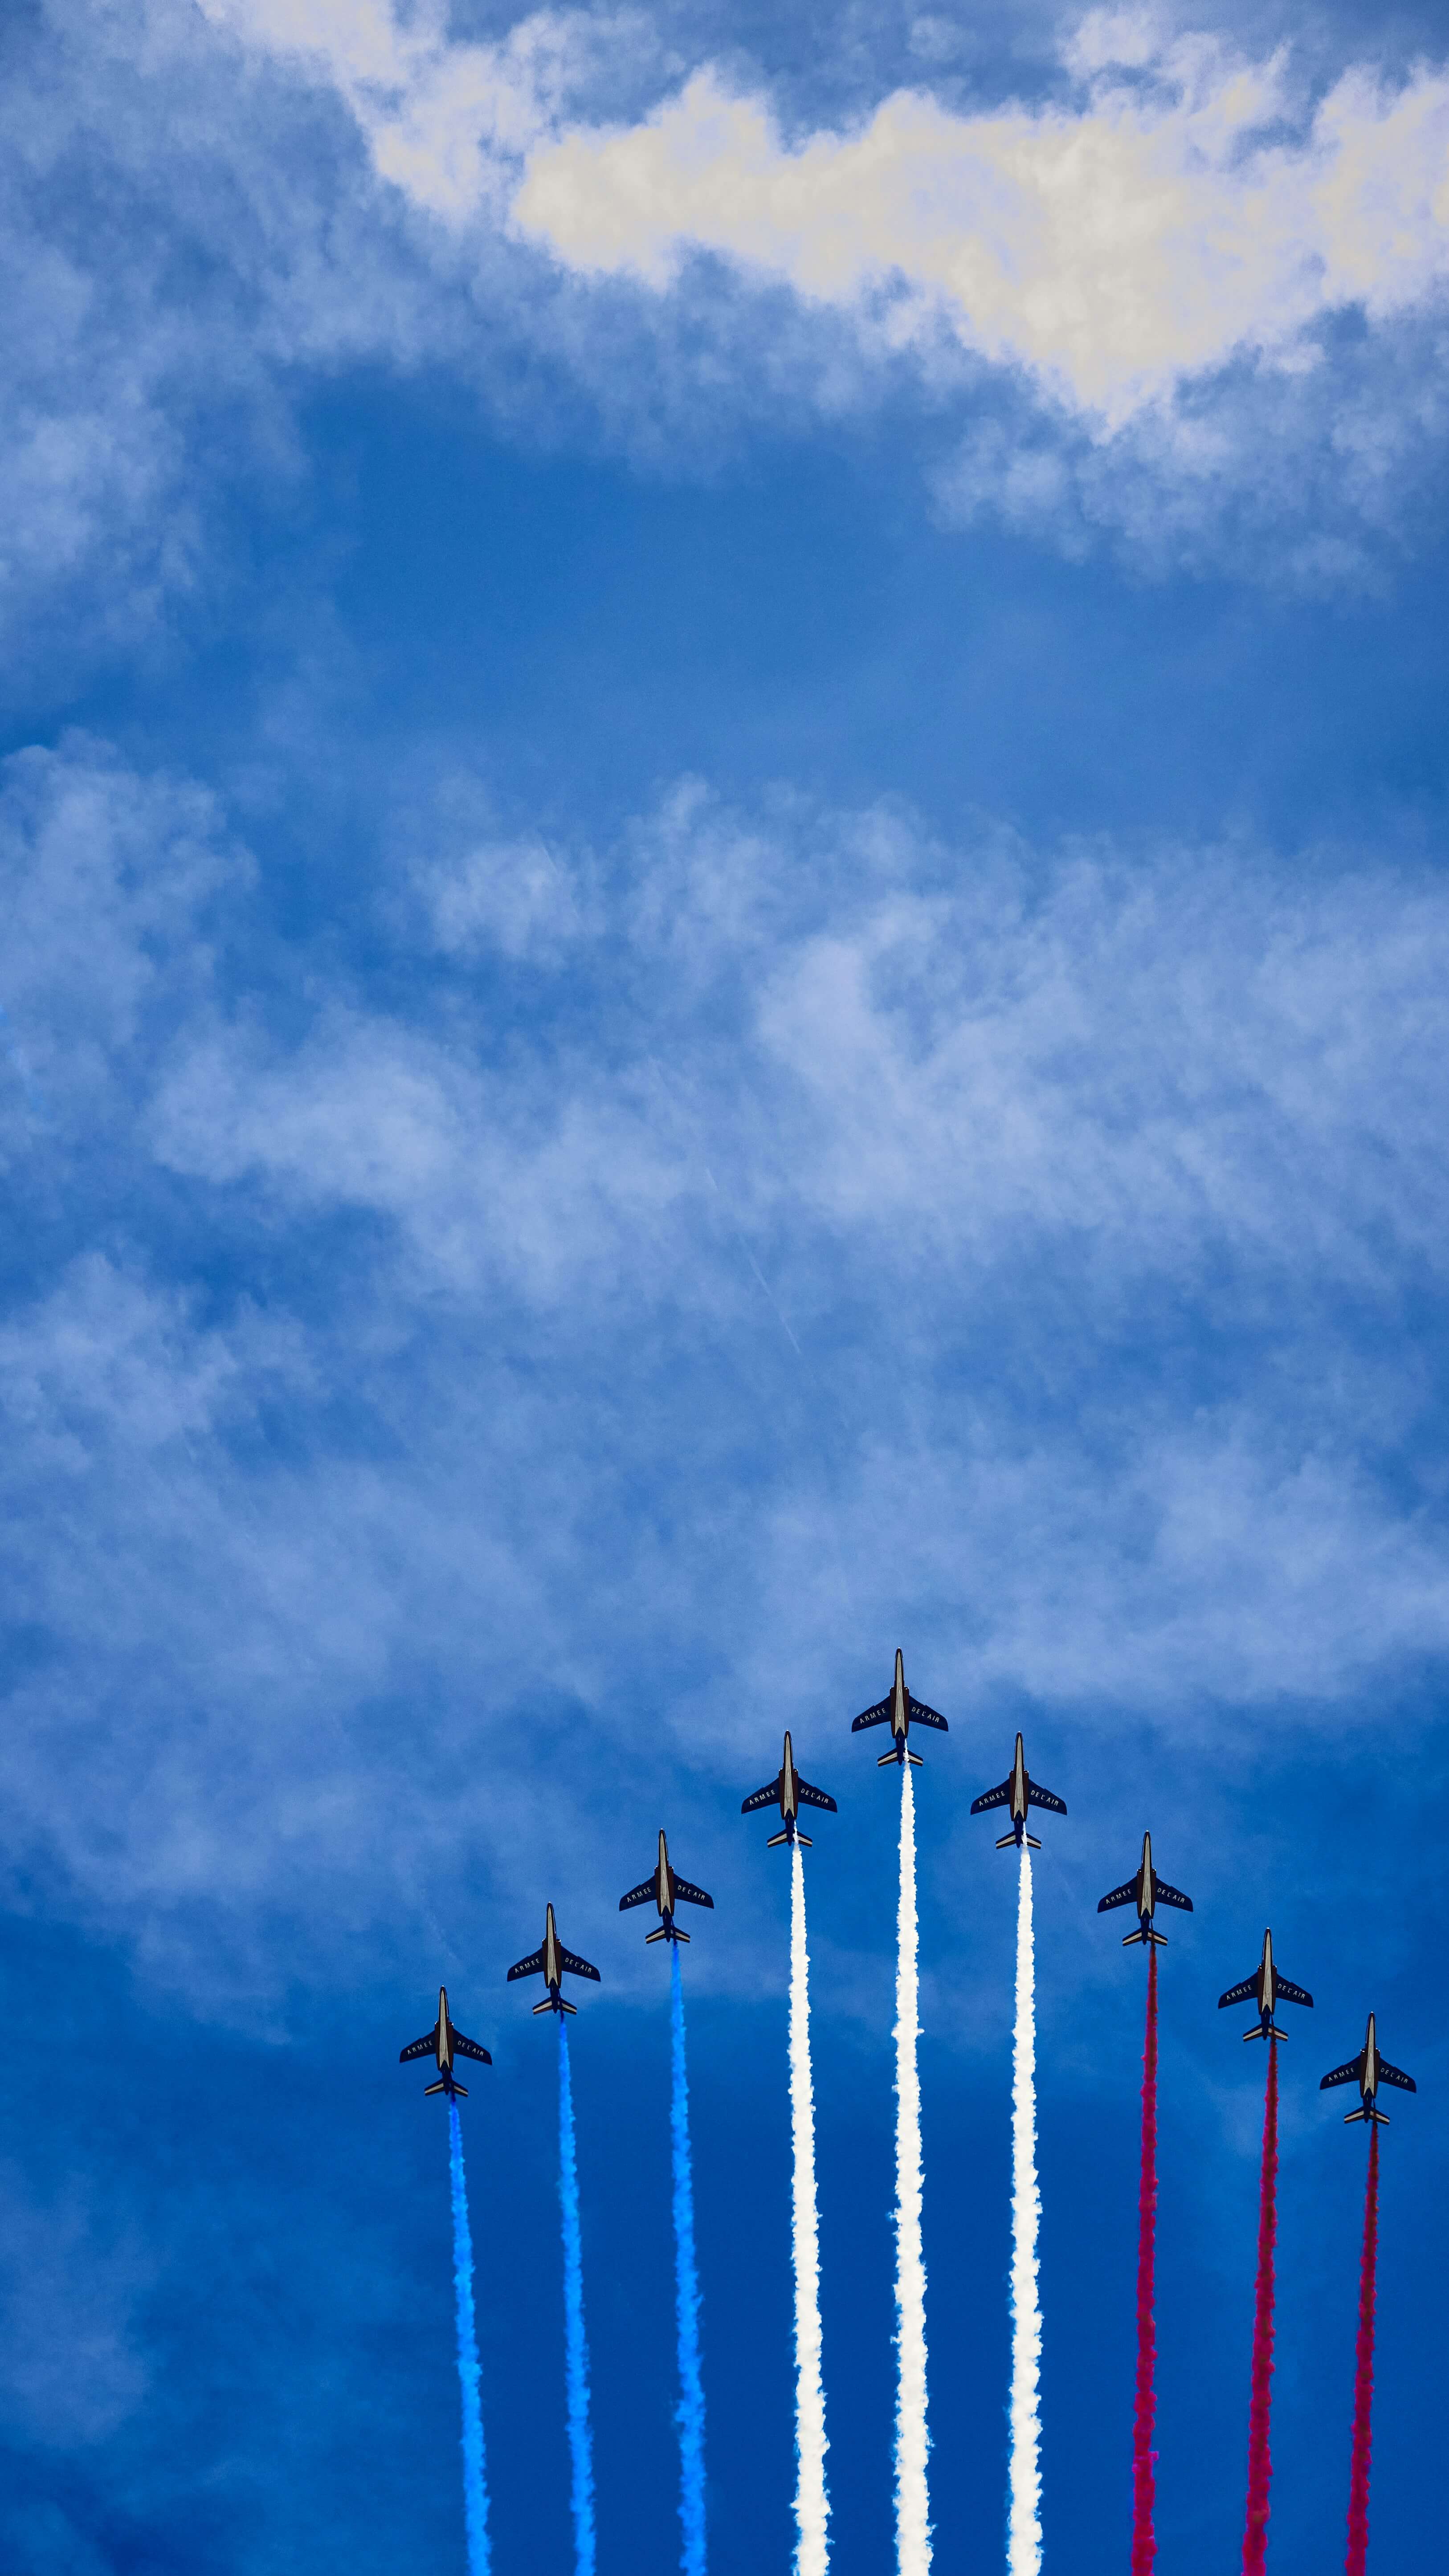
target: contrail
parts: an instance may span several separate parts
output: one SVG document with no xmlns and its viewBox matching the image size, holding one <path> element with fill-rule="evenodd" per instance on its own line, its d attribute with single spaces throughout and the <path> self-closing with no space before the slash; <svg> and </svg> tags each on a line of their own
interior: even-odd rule
<svg viewBox="0 0 1449 2576">
<path fill-rule="evenodd" d="M 1378 2122 L 1369 2122 L 1370 2132 L 1361 2263 L 1348 2531 L 1347 2576 L 1364 2576 L 1368 2538 L 1368 2501 L 1370 2477 L 1378 2219 Z"/>
<path fill-rule="evenodd" d="M 589 2404 L 589 2370 L 583 2302 L 577 2161 L 566 2020 L 559 2015 L 560 2196 L 564 2269 L 566 2352 L 567 2418 L 571 2465 L 571 2501 L 574 2530 L 576 2576 L 595 2576 L 594 2492 Z"/>
<path fill-rule="evenodd" d="M 896 2428 L 896 2527 L 898 2576 L 926 2576 L 932 2559 L 926 2460 L 928 2453 L 924 2265 L 921 2234 L 922 2158 L 918 2064 L 918 1970 L 912 1767 L 902 1764 L 896 2013 L 897 2177 L 896 2224 L 899 2377 Z"/>
<path fill-rule="evenodd" d="M 677 2348 L 680 2392 L 676 2415 L 680 2435 L 682 2566 L 685 2576 L 706 2576 L 704 2414 L 699 2325 L 700 2295 L 696 2259 L 683 1996 L 678 1946 L 671 1941 L 672 2067 L 671 2123 L 676 2271 Z"/>
<path fill-rule="evenodd" d="M 1013 2073 L 1013 2247 L 1011 2277 L 1013 2321 L 1011 2385 L 1009 2407 L 1010 2441 L 1008 2561 L 1011 2576 L 1036 2576 L 1041 2564 L 1039 2382 L 1041 2346 L 1037 2247 L 1040 2205 L 1036 2168 L 1034 1953 L 1031 1856 L 1024 1840 L 1020 1850 Z"/>
<path fill-rule="evenodd" d="M 480 2374 L 473 2289 L 473 2257 L 467 2205 L 461 2129 L 455 2100 L 448 2101 L 457 2355 L 461 2391 L 465 2521 L 469 2576 L 488 2576 L 490 2556 L 487 2528 L 487 2496 L 480 2391 Z"/>
<path fill-rule="evenodd" d="M 1155 2265 L 1158 2025 L 1157 1948 L 1149 1939 L 1147 1997 L 1141 2104 L 1141 2148 L 1137 2298 L 1137 2358 L 1133 2461 L 1133 2525 L 1130 2576 L 1151 2576 L 1156 2553 L 1154 2522 L 1156 2456 L 1152 2446 L 1155 2422 Z"/>
<path fill-rule="evenodd" d="M 1260 2208 L 1250 2405 L 1247 2506 L 1242 2555 L 1243 2576 L 1264 2576 L 1271 2476 L 1270 2419 L 1274 2345 L 1278 2083 L 1276 2044 L 1269 2038 L 1260 2188 Z"/>
<path fill-rule="evenodd" d="M 825 2475 L 827 2442 L 823 2390 L 813 2096 L 809 2016 L 809 1968 L 802 1854 L 798 1840 L 792 1842 L 791 1938 L 789 2046 L 793 2160 L 793 2232 L 795 2310 L 797 2491 L 794 2505 L 797 2527 L 796 2576 L 826 2576 L 829 2559 L 829 2505 Z"/>
</svg>

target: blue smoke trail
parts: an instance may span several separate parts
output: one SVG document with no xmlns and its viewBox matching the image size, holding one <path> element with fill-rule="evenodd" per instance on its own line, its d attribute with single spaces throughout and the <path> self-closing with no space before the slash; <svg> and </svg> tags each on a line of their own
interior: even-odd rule
<svg viewBox="0 0 1449 2576">
<path fill-rule="evenodd" d="M 457 2352 L 462 2404 L 462 2442 L 466 2539 L 469 2576 L 488 2576 L 490 2556 L 487 2528 L 487 2498 L 480 2390 L 480 2373 L 473 2289 L 473 2256 L 467 2205 L 460 2121 L 455 2100 L 448 2101 Z"/>
<path fill-rule="evenodd" d="M 671 2118 L 676 2275 L 677 2342 L 680 2395 L 676 2412 L 681 2448 L 681 2565 L 685 2576 L 706 2576 L 704 2413 L 699 2330 L 700 2295 L 696 2261 L 682 1978 L 677 1944 L 671 1943 L 672 2065 Z"/>
<path fill-rule="evenodd" d="M 574 2528 L 576 2576 L 595 2576 L 594 2488 L 589 2410 L 589 2370 L 583 2301 L 577 2161 L 566 2020 L 559 2015 L 560 2198 L 564 2265 L 567 2413 L 572 2479 L 571 2503 Z"/>
</svg>

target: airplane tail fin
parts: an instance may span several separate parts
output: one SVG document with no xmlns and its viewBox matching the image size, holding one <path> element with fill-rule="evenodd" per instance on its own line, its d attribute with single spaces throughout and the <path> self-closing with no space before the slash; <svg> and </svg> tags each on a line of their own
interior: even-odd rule
<svg viewBox="0 0 1449 2576">
<path fill-rule="evenodd" d="M 996 1848 L 1001 1849 L 1010 1847 L 1015 1841 L 1015 1833 L 1010 1833 L 997 1839 Z"/>
<path fill-rule="evenodd" d="M 560 2008 L 563 2014 L 575 2016 L 578 2008 L 566 1998 L 560 1996 Z"/>
<path fill-rule="evenodd" d="M 1280 2035 L 1275 2031 L 1266 2035 L 1260 2025 L 1242 2033 L 1243 2042 L 1250 2042 L 1268 2036 L 1276 2037 Z"/>
<path fill-rule="evenodd" d="M 441 2079 L 425 2087 L 425 2096 L 447 2092 L 450 2088 L 445 2080 Z M 451 2090 L 458 2096 L 467 2098 L 468 2088 L 462 2084 L 454 2082 Z"/>
<path fill-rule="evenodd" d="M 669 1937 L 667 1927 L 662 1924 L 645 1935 L 646 1945 L 665 1940 Z M 685 1938 L 689 1937 L 682 1934 L 676 1937 Z"/>
<path fill-rule="evenodd" d="M 782 1831 L 767 1838 L 767 1848 L 775 1847 L 786 1844 L 791 1839 L 787 1830 Z"/>
<path fill-rule="evenodd" d="M 1377 2123 L 1385 2125 L 1389 2124 L 1389 2116 L 1378 2109 L 1376 2105 L 1368 2105 L 1345 2116 L 1345 2124 L 1361 2120 L 1367 2124 Z"/>
<path fill-rule="evenodd" d="M 796 1839 L 804 1848 L 813 1848 L 813 1839 L 809 1836 L 799 1832 L 797 1827 Z"/>
<path fill-rule="evenodd" d="M 553 2008 L 553 1999 L 550 1995 L 533 2007 L 534 2017 Z"/>
<path fill-rule="evenodd" d="M 1147 1942 L 1148 1936 L 1141 1928 L 1123 1937 L 1122 1946 L 1131 1946 L 1135 1944 L 1143 1944 Z"/>
<path fill-rule="evenodd" d="M 1150 1927 L 1146 1937 L 1149 1942 L 1160 1946 L 1165 1946 L 1168 1938 L 1154 1927 Z"/>
<path fill-rule="evenodd" d="M 1040 1840 L 1029 1834 L 1025 1834 L 1024 1839 L 1028 1847 L 1035 1850 L 1041 1850 L 1042 1846 Z"/>
<path fill-rule="evenodd" d="M 917 1767 L 924 1767 L 924 1757 L 907 1750 L 907 1761 Z"/>
<path fill-rule="evenodd" d="M 1368 2115 L 1366 2110 L 1363 2106 L 1343 2116 L 1345 2125 L 1367 2120 Z"/>
<path fill-rule="evenodd" d="M 877 1767 L 885 1767 L 898 1761 L 899 1757 L 894 1750 L 879 1757 Z"/>
</svg>

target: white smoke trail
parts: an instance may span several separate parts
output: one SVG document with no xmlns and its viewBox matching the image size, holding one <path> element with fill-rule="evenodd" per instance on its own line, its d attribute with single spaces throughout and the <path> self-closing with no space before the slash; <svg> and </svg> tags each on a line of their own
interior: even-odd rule
<svg viewBox="0 0 1449 2576">
<path fill-rule="evenodd" d="M 798 2536 L 794 2562 L 798 2576 L 825 2576 L 829 2559 L 829 2505 L 825 2475 L 826 2434 L 822 2366 L 813 2090 L 810 2048 L 807 1932 L 802 1855 L 798 1842 L 792 1842 L 791 1945 L 789 2005 L 789 2049 L 793 2155 L 793 2231 L 795 2310 L 797 2483 L 795 2510 Z"/>
<path fill-rule="evenodd" d="M 1023 1841 L 1020 1852 L 1013 2077 L 1013 2247 L 1011 2277 L 1013 2321 L 1012 2370 L 1009 2409 L 1010 2439 L 1008 2562 L 1010 2576 L 1038 2576 L 1042 2558 L 1038 2398 L 1041 2346 L 1037 2247 L 1040 2207 L 1036 2168 L 1034 1956 L 1031 1855 Z"/>
<path fill-rule="evenodd" d="M 926 2576 L 932 2559 L 926 2460 L 928 2452 L 924 2266 L 921 2229 L 922 2159 L 917 2051 L 918 2023 L 917 1931 L 912 1766 L 902 1764 L 896 2017 L 897 2171 L 897 2298 L 899 2371 L 896 2434 L 896 2516 L 898 2576 Z"/>
</svg>

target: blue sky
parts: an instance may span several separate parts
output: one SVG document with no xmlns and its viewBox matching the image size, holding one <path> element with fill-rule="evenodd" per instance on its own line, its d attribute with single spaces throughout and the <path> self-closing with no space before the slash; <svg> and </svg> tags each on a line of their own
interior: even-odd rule
<svg viewBox="0 0 1449 2576">
<path fill-rule="evenodd" d="M 587 2296 L 594 2344 L 602 2576 L 675 2557 L 665 1975 L 616 1901 L 654 1845 L 716 1894 L 687 1961 L 716 2576 L 784 2566 L 791 2545 L 781 1856 L 739 1820 L 791 1726 L 802 1765 L 841 1801 L 812 1867 L 826 2373 L 839 2576 L 888 2563 L 894 1802 L 849 1718 L 886 1687 L 897 1643 L 913 1687 L 951 1717 L 922 1775 L 923 2082 L 937 2565 L 992 2565 L 1004 2512 L 1011 1869 L 969 1805 L 1025 1729 L 1032 1765 L 1069 1800 L 1040 1872 L 1045 2524 L 1049 2560 L 1097 2576 L 1125 2556 L 1141 1965 L 1094 1914 L 1152 1828 L 1159 1866 L 1197 1900 L 1164 1958 L 1159 2537 L 1179 2576 L 1230 2565 L 1241 2529 L 1260 2073 L 1216 1995 L 1247 1973 L 1268 1923 L 1316 2003 L 1286 2062 L 1273 2563 L 1283 2576 L 1332 2562 L 1346 2499 L 1361 2146 L 1315 2086 L 1377 2009 L 1384 2047 L 1419 2077 L 1386 2149 L 1373 2546 L 1376 2562 L 1432 2549 L 1446 2231 L 1440 1993 L 1449 1758 L 1449 881 L 1445 881 L 1449 60 L 1430 11 L 511 13 L 402 0 L 36 0 L 0 34 L 1 1851 L 11 2080 L 0 2094 L 0 2555 L 37 2576 L 461 2568 L 444 2122 L 395 2054 L 446 1977 L 459 2022 L 494 2050 L 467 2112 L 498 2571 L 569 2565 L 550 2033 L 504 1988 L 553 1896 L 565 1938 L 601 1964 L 575 2025 Z"/>
</svg>

